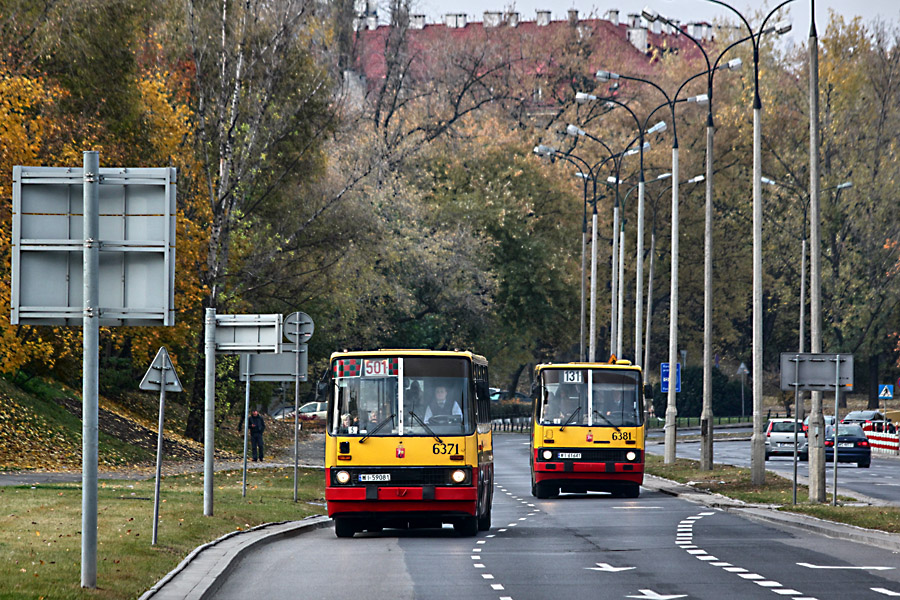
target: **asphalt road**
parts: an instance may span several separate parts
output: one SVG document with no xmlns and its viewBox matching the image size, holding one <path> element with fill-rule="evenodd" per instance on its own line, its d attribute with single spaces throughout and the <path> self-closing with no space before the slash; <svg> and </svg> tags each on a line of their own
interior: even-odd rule
<svg viewBox="0 0 900 600">
<path fill-rule="evenodd" d="M 549 501 L 531 498 L 527 438 L 523 435 L 499 435 L 495 436 L 496 484 L 492 530 L 470 538 L 457 537 L 451 529 L 368 533 L 338 540 L 331 529 L 321 529 L 265 545 L 245 556 L 223 581 L 215 596 L 219 600 L 298 598 L 397 598 L 522 600 L 555 598 L 706 598 L 720 600 L 724 597 L 772 599 L 881 598 L 900 595 L 900 565 L 894 552 L 810 534 L 793 534 L 646 488 L 638 499 L 616 499 L 603 494 L 565 495 Z"/>
<path fill-rule="evenodd" d="M 895 504 L 900 505 L 900 458 L 873 453 L 870 468 L 859 468 L 853 463 L 838 463 L 838 494 L 848 490 L 872 498 Z M 746 440 L 715 440 L 713 451 L 713 462 L 750 468 L 750 442 Z M 789 479 L 793 479 L 793 457 L 770 457 L 765 467 Z M 676 457 L 700 460 L 700 444 L 696 442 L 687 442 L 679 440 L 676 446 Z M 826 465 L 826 488 L 829 494 L 833 489 L 833 463 L 829 461 Z M 798 481 L 805 483 L 809 474 L 807 462 L 798 461 Z M 648 445 L 648 452 L 661 455 L 664 453 L 664 444 Z"/>
</svg>

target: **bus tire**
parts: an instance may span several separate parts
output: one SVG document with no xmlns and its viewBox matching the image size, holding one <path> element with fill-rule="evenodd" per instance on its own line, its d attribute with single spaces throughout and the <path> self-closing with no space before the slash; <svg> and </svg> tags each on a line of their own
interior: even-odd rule
<svg viewBox="0 0 900 600">
<path fill-rule="evenodd" d="M 640 484 L 629 484 L 622 492 L 622 496 L 628 498 L 638 498 L 640 494 Z"/>
<path fill-rule="evenodd" d="M 537 482 L 534 496 L 541 499 L 547 499 L 552 497 L 558 494 L 558 488 L 554 488 L 546 483 Z"/>
<path fill-rule="evenodd" d="M 356 531 L 352 522 L 344 518 L 334 518 L 334 528 L 336 537 L 341 538 L 352 538 Z"/>
<path fill-rule="evenodd" d="M 492 507 L 488 506 L 485 511 L 478 519 L 478 531 L 486 531 L 490 530 L 491 526 L 491 508 Z"/>
<path fill-rule="evenodd" d="M 461 537 L 471 537 L 477 535 L 479 528 L 479 518 L 474 516 L 472 517 L 465 517 L 461 520 L 453 524 L 454 529 Z"/>
</svg>

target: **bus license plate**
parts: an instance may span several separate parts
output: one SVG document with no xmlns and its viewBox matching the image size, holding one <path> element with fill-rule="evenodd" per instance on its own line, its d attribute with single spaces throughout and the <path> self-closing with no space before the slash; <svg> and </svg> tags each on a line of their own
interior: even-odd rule
<svg viewBox="0 0 900 600">
<path fill-rule="evenodd" d="M 364 482 L 381 482 L 390 481 L 390 473 L 384 474 L 359 474 L 359 481 Z"/>
<path fill-rule="evenodd" d="M 581 459 L 582 455 L 581 453 L 561 452 L 557 454 L 559 459 Z"/>
</svg>

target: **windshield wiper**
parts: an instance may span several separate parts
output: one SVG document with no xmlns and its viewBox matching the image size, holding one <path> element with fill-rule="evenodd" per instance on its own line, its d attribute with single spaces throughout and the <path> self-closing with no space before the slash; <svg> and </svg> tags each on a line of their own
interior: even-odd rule
<svg viewBox="0 0 900 600">
<path fill-rule="evenodd" d="M 436 439 L 438 443 L 444 443 L 439 436 L 431 430 L 429 426 L 425 424 L 423 420 L 410 409 L 409 413 L 415 420 L 419 422 L 422 426 L 430 435 Z"/>
<path fill-rule="evenodd" d="M 580 412 L 582 407 L 578 406 L 572 413 L 568 418 L 565 423 L 561 426 L 560 431 L 563 431 L 568 424 L 570 424 L 578 412 Z"/>
<path fill-rule="evenodd" d="M 593 412 L 600 417 L 610 425 L 614 427 L 615 428 L 617 432 L 621 429 L 617 426 L 609 419 L 604 415 L 595 409 Z"/>
<path fill-rule="evenodd" d="M 371 431 L 367 433 L 364 437 L 359 440 L 360 444 L 364 442 L 367 438 L 376 433 L 385 426 L 388 422 L 392 422 L 394 417 L 397 415 L 392 414 L 387 417 L 381 422 Z"/>
</svg>

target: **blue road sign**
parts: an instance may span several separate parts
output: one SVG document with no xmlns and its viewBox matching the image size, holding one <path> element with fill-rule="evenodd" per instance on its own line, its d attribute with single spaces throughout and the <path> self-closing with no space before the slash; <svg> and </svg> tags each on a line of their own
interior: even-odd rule
<svg viewBox="0 0 900 600">
<path fill-rule="evenodd" d="M 893 394 L 894 386 L 889 384 L 879 385 L 878 395 L 879 399 L 893 399 Z"/>
<path fill-rule="evenodd" d="M 668 393 L 669 389 L 669 363 L 661 363 L 661 391 L 664 393 Z M 681 367 L 680 363 L 676 363 L 676 373 L 675 392 L 681 392 Z"/>
</svg>

